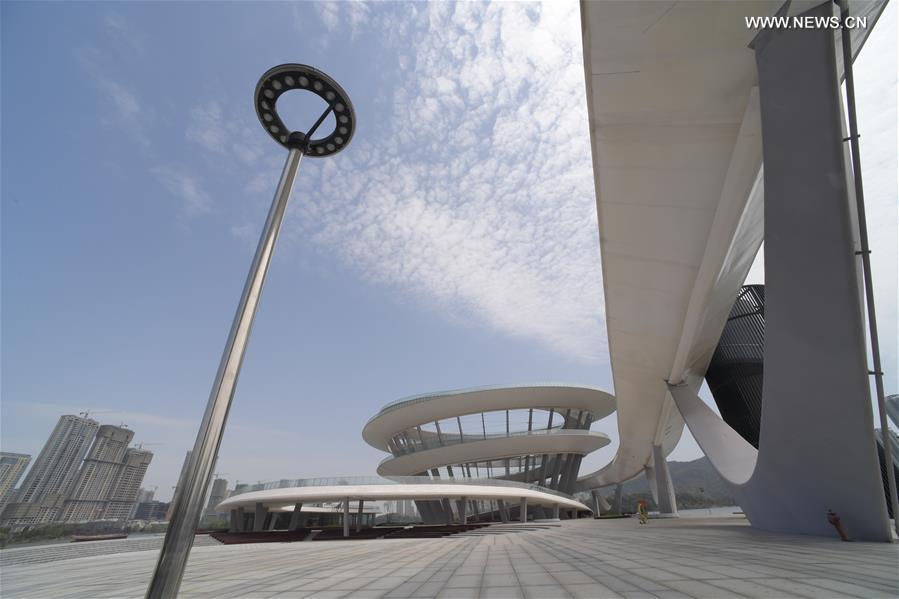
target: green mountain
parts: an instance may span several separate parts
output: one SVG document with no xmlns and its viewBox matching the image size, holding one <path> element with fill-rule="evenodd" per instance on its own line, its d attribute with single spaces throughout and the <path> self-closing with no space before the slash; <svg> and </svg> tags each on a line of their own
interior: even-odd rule
<svg viewBox="0 0 899 599">
<path fill-rule="evenodd" d="M 735 505 L 735 501 L 729 488 L 706 457 L 687 462 L 669 461 L 669 468 L 674 486 L 678 508 L 685 509 Z M 642 474 L 623 484 L 623 512 L 634 512 L 638 500 L 645 499 L 652 507 L 654 504 L 646 477 Z M 603 490 L 603 494 L 611 504 L 614 496 L 614 487 L 608 487 Z"/>
</svg>

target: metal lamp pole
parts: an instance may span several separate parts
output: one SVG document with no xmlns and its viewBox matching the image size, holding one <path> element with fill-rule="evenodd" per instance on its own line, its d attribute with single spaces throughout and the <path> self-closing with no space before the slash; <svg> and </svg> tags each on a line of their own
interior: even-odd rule
<svg viewBox="0 0 899 599">
<path fill-rule="evenodd" d="M 354 133 L 355 117 L 349 98 L 341 87 L 327 75 L 309 66 L 296 64 L 284 64 L 265 72 L 258 84 L 255 93 L 257 115 L 264 128 L 278 142 L 289 150 L 285 165 L 254 256 L 182 484 L 176 491 L 172 515 L 153 577 L 145 594 L 148 599 L 175 598 L 178 592 L 220 445 L 248 340 L 274 249 L 301 160 L 303 156 L 322 157 L 336 153 L 346 146 Z M 283 93 L 293 89 L 305 89 L 320 96 L 327 104 L 326 110 L 306 133 L 288 131 L 275 110 L 276 99 Z M 336 129 L 325 138 L 313 140 L 312 135 L 331 112 L 335 115 Z"/>
</svg>

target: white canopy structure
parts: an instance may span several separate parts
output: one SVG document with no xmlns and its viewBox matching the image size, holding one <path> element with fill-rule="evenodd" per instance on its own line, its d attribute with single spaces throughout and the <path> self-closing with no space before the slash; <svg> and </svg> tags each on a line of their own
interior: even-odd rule
<svg viewBox="0 0 899 599">
<path fill-rule="evenodd" d="M 244 493 L 227 499 L 217 507 L 222 511 L 243 508 L 250 509 L 261 503 L 268 511 L 292 511 L 295 504 L 303 504 L 349 500 L 354 502 L 361 501 L 408 500 L 464 500 L 505 501 L 515 504 L 526 498 L 528 505 L 552 508 L 558 506 L 564 509 L 591 511 L 589 507 L 580 502 L 560 494 L 551 493 L 533 486 L 517 486 L 482 484 L 400 484 L 360 484 L 283 488 Z"/>
<path fill-rule="evenodd" d="M 681 438 L 685 415 L 699 414 L 693 403 L 734 300 L 766 235 L 765 187 L 778 188 L 780 207 L 797 195 L 796 211 L 810 188 L 795 182 L 831 181 L 831 189 L 815 187 L 819 203 L 833 190 L 833 222 L 851 228 L 850 194 L 838 166 L 824 172 L 825 157 L 811 158 L 810 148 L 840 154 L 839 75 L 842 71 L 838 30 L 820 28 L 817 35 L 796 34 L 761 58 L 762 47 L 751 47 L 760 32 L 747 26 L 747 17 L 803 14 L 812 9 L 831 16 L 834 3 L 773 1 L 738 2 L 607 1 L 581 3 L 587 95 L 601 246 L 609 346 L 618 408 L 620 447 L 610 464 L 577 480 L 580 490 L 620 483 L 654 468 L 656 483 L 669 483 L 665 459 Z M 763 172 L 763 124 L 775 132 L 791 115 L 764 120 L 765 92 L 760 93 L 759 61 L 774 65 L 799 56 L 804 46 L 818 48 L 793 66 L 798 77 L 813 66 L 828 109 L 813 113 L 805 132 L 827 133 L 814 142 L 798 128 L 784 139 L 800 139 L 792 155 L 778 154 L 776 182 Z M 756 449 L 726 442 L 728 434 L 698 416 L 693 433 L 719 470 L 739 473 L 729 480 L 753 507 L 792 476 L 796 482 L 818 447 L 811 443 L 795 466 L 756 468 Z M 770 301 L 786 312 L 785 296 L 807 293 L 814 276 L 829 277 L 817 265 L 829 255 L 820 247 L 786 240 L 777 258 L 767 252 L 765 261 L 809 254 L 789 267 L 806 278 L 802 286 L 781 278 Z M 864 378 L 864 344 L 843 358 L 854 385 L 841 391 L 859 402 L 850 433 L 865 465 L 871 415 Z M 784 494 L 766 510 L 758 507 L 746 512 L 768 528 L 787 530 L 792 517 L 796 531 L 819 533 L 828 527 L 821 514 L 788 513 L 786 505 L 806 502 L 808 498 Z M 801 418 L 814 411 L 810 405 L 791 405 L 780 397 L 766 413 L 786 442 Z M 840 229 L 835 225 L 817 235 L 840 249 L 836 280 L 856 282 L 852 238 L 822 237 Z M 862 508 L 832 486 L 818 490 L 862 519 L 865 509 L 874 515 L 860 528 L 871 539 L 883 537 L 875 508 Z M 857 53 L 883 7 L 884 2 L 850 2 L 854 16 L 868 17 L 868 28 L 851 31 L 852 53 Z M 770 380 L 766 346 L 766 397 L 770 383 L 782 390 L 811 382 L 815 356 L 807 357 L 808 370 L 796 370 L 792 384 L 782 369 Z M 864 339 L 856 299 L 838 299 L 840 320 L 852 320 L 849 339 Z M 778 345 L 784 354 L 803 352 L 815 323 Z M 824 224 L 830 216 L 791 222 L 787 211 L 776 224 L 789 236 L 805 223 Z M 763 426 L 761 452 L 784 455 L 780 440 L 768 440 Z M 826 460 L 819 456 L 819 467 L 809 469 L 809 480 L 826 479 Z M 789 93 L 789 74 L 767 88 Z M 762 41 L 787 39 L 774 29 Z M 765 159 L 779 152 L 774 145 L 764 145 Z M 668 385 L 682 398 L 676 407 Z M 818 301 L 816 317 L 827 310 Z M 806 108 L 819 105 L 809 96 Z M 796 172 L 792 158 L 801 157 Z"/>
</svg>

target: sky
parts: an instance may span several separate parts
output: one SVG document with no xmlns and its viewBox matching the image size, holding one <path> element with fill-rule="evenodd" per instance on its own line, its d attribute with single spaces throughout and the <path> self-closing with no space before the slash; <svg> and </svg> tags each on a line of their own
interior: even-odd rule
<svg viewBox="0 0 899 599">
<path fill-rule="evenodd" d="M 2 157 L 2 358 L 0 447 L 36 456 L 60 414 L 87 411 L 101 423 L 126 424 L 155 456 L 143 484 L 168 500 L 186 450 L 192 446 L 246 273 L 286 154 L 258 125 L 251 96 L 261 73 L 286 61 L 311 64 L 331 75 L 349 92 L 359 126 L 349 148 L 331 158 L 303 160 L 248 349 L 216 470 L 232 483 L 286 478 L 373 474 L 383 454 L 363 443 L 361 428 L 383 405 L 400 397 L 437 390 L 506 383 L 568 382 L 613 390 L 607 346 L 578 3 L 73 3 L 1 3 L 0 150 Z M 875 266 L 885 361 L 896 364 L 896 8 L 892 5 L 857 64 L 863 154 Z M 288 126 L 300 129 L 317 107 L 291 91 L 278 104 Z M 594 425 L 614 442 L 584 460 L 583 473 L 607 463 L 618 444 L 614 415 Z M 702 454 L 687 432 L 671 459 L 694 459 Z M 748 280 L 763 282 L 761 259 Z M 897 392 L 894 375 L 886 390 Z"/>
</svg>

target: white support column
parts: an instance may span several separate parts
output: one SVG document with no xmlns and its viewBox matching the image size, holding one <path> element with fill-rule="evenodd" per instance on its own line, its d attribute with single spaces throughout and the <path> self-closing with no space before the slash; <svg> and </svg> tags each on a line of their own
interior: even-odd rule
<svg viewBox="0 0 899 599">
<path fill-rule="evenodd" d="M 453 515 L 451 502 L 449 498 L 445 498 L 443 501 L 443 505 L 445 513 L 445 525 L 450 526 L 453 521 Z"/>
<path fill-rule="evenodd" d="M 276 526 L 279 513 L 277 512 L 271 512 L 271 520 L 268 529 L 270 531 L 274 531 Z"/>
<path fill-rule="evenodd" d="M 504 500 L 498 500 L 498 510 L 500 517 L 501 523 L 508 523 L 509 519 Z"/>
<path fill-rule="evenodd" d="M 522 497 L 520 501 L 520 517 L 519 519 L 522 524 L 527 522 L 527 497 Z"/>
<path fill-rule="evenodd" d="M 593 501 L 594 517 L 596 519 L 600 518 L 601 514 L 601 510 L 599 492 L 598 488 L 591 491 Z"/>
<path fill-rule="evenodd" d="M 463 497 L 460 503 L 460 522 L 463 526 L 467 524 L 467 498 Z"/>
<path fill-rule="evenodd" d="M 358 502 L 357 518 L 356 523 L 356 532 L 360 532 L 362 525 L 363 510 L 364 502 L 361 498 Z"/>
<path fill-rule="evenodd" d="M 558 504 L 554 504 L 552 513 L 553 515 L 553 519 L 559 520 L 560 516 L 560 507 Z"/>
<path fill-rule="evenodd" d="M 644 466 L 644 475 L 649 487 L 653 501 L 657 506 L 659 503 L 659 493 L 655 469 L 652 465 L 648 464 Z"/>
<path fill-rule="evenodd" d="M 623 485 L 620 483 L 616 485 L 614 497 L 614 506 L 615 513 L 621 515 L 623 510 L 623 504 L 622 506 L 623 498 Z"/>
<path fill-rule="evenodd" d="M 241 529 L 240 522 L 239 518 L 242 516 L 242 512 L 240 512 L 236 509 L 232 509 L 230 512 L 230 523 L 229 532 L 239 532 Z"/>
<path fill-rule="evenodd" d="M 349 499 L 348 497 L 344 499 L 343 520 L 343 537 L 349 537 L 350 534 L 349 521 L 350 512 L 349 507 Z"/>
<path fill-rule="evenodd" d="M 654 469 L 658 494 L 658 503 L 660 514 L 670 516 L 677 516 L 677 509 L 675 493 L 667 462 L 663 452 L 661 445 L 653 446 Z"/>
<path fill-rule="evenodd" d="M 264 523 L 267 511 L 262 502 L 257 502 L 255 505 L 254 518 L 253 531 L 255 532 L 264 531 Z"/>
</svg>

